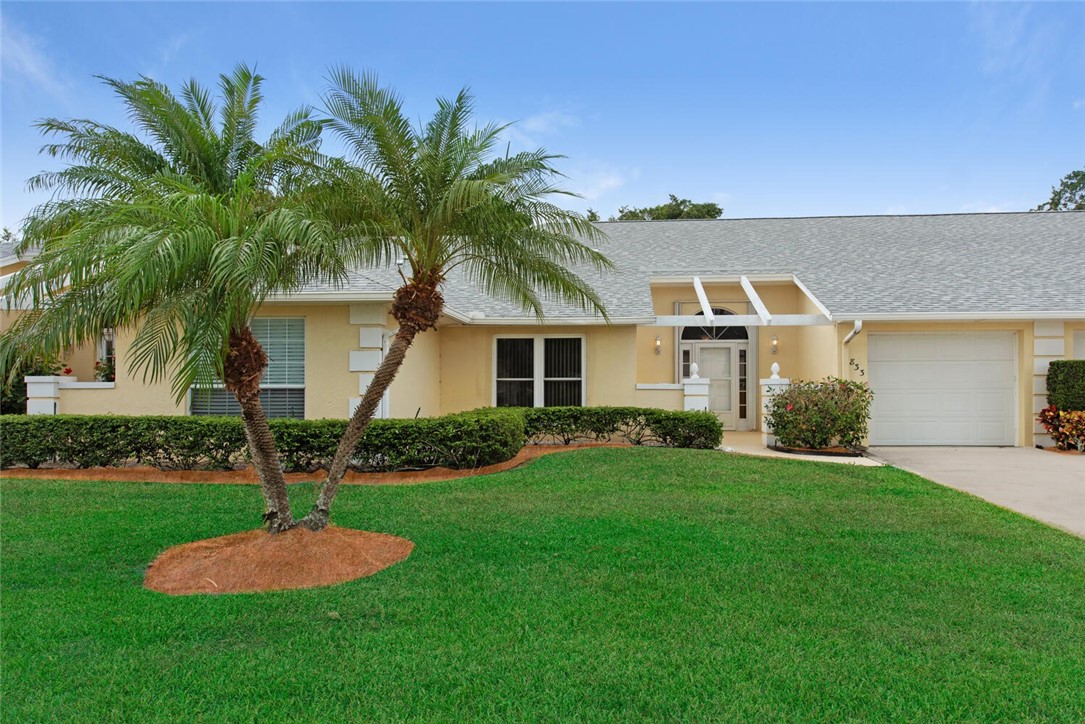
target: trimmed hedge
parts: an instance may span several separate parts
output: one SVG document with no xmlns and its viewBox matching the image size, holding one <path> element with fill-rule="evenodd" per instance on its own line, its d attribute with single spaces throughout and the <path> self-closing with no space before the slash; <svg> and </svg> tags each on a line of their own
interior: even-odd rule
<svg viewBox="0 0 1085 724">
<path fill-rule="evenodd" d="M 1048 403 L 1063 411 L 1078 411 L 1085 410 L 1085 360 L 1058 360 L 1050 363 L 1047 377 Z"/>
<path fill-rule="evenodd" d="M 356 449 L 351 468 L 362 471 L 388 471 L 441 466 L 456 469 L 481 467 L 512 459 L 526 443 L 622 440 L 637 445 L 653 444 L 672 447 L 716 448 L 723 434 L 718 419 L 709 413 L 681 412 L 636 408 L 565 408 L 490 408 L 435 418 L 373 420 Z M 0 415 L 0 467 L 23 465 L 34 468 L 48 462 L 85 468 L 141 464 L 163 469 L 230 470 L 248 461 L 248 449 L 239 417 L 171 416 L 40 416 Z M 328 466 L 348 422 L 344 420 L 309 420 L 277 419 L 269 421 L 285 472 L 312 472 Z"/>
<path fill-rule="evenodd" d="M 524 417 L 526 437 L 532 444 L 621 441 L 636 445 L 659 445 L 669 447 L 711 449 L 718 446 L 723 436 L 722 425 L 716 416 L 707 412 L 682 412 L 648 408 L 624 407 L 550 407 L 546 408 L 508 408 L 519 410 Z"/>
<path fill-rule="evenodd" d="M 238 417 L 124 416 L 10 416 L 0 416 L 0 468 L 23 464 L 34 469 L 47 461 L 80 467 L 113 466 L 134 463 L 165 469 L 232 469 L 247 461 L 248 451 L 241 421 Z M 373 420 L 359 444 L 351 467 L 357 470 L 395 470 L 432 467 L 469 468 L 493 464 L 514 457 L 524 443 L 523 417 L 516 414 L 476 415 L 465 413 L 443 417 L 412 420 Z M 327 465 L 347 424 L 346 420 L 306 420 L 278 419 L 269 422 L 278 444 L 283 468 L 287 472 L 311 472 Z"/>
</svg>

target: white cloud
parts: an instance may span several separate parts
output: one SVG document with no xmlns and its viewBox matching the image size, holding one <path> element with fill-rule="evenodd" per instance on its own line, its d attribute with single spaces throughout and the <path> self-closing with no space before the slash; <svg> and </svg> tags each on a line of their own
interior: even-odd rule
<svg viewBox="0 0 1085 724">
<path fill-rule="evenodd" d="M 158 56 L 143 70 L 141 74 L 151 78 L 159 78 L 178 56 L 192 38 L 186 31 L 172 36 L 164 42 L 158 45 Z"/>
<path fill-rule="evenodd" d="M 0 15 L 0 67 L 5 85 L 14 79 L 32 87 L 36 91 L 41 91 L 63 100 L 67 100 L 68 88 L 59 78 L 50 59 L 43 51 L 39 40 L 16 27 L 7 19 Z"/>
<path fill-rule="evenodd" d="M 525 133 L 549 134 L 554 133 L 563 128 L 579 126 L 579 117 L 560 111 L 555 110 L 532 115 L 515 124 Z"/>
<path fill-rule="evenodd" d="M 601 200 L 606 201 L 612 192 L 625 187 L 640 176 L 640 170 L 636 168 L 622 168 L 600 163 L 595 163 L 568 170 L 567 175 L 568 179 L 567 186 L 571 191 L 581 196 L 587 202 L 597 203 Z M 616 209 L 618 204 L 612 203 Z"/>
<path fill-rule="evenodd" d="M 541 138 L 559 134 L 563 129 L 578 126 L 580 122 L 579 117 L 559 110 L 551 110 L 532 115 L 508 125 L 502 134 L 505 140 L 514 146 L 527 149 L 534 149 L 546 144 L 541 142 Z"/>
<path fill-rule="evenodd" d="M 190 39 L 189 33 L 183 33 L 174 36 L 164 44 L 160 51 L 160 64 L 167 65 L 173 61 L 188 42 Z"/>
<path fill-rule="evenodd" d="M 989 73 L 1000 73 L 1014 69 L 1028 62 L 1029 41 L 1028 18 L 1032 8 L 1027 4 L 1001 4 L 973 3 L 970 7 L 973 31 L 978 35 L 983 55 L 981 61 L 983 69 Z"/>
<path fill-rule="evenodd" d="M 627 179 L 623 174 L 613 171 L 603 171 L 581 176 L 574 182 L 574 191 L 589 201 L 596 200 L 605 193 L 620 188 L 626 184 Z"/>
<path fill-rule="evenodd" d="M 999 83 L 1018 87 L 1024 90 L 1030 102 L 1035 104 L 1045 97 L 1051 84 L 1051 68 L 1055 66 L 1054 55 L 1062 44 L 1063 28 L 1054 23 L 1038 19 L 1032 12 L 1033 4 L 974 2 L 970 6 L 970 28 L 979 45 L 979 65 L 983 72 Z"/>
</svg>

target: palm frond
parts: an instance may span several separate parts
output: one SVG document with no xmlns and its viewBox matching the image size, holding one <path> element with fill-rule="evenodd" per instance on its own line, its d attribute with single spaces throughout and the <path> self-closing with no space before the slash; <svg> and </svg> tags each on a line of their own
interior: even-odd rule
<svg viewBox="0 0 1085 724">
<path fill-rule="evenodd" d="M 309 281 L 341 282 L 352 264 L 366 256 L 344 241 L 339 228 L 323 215 L 310 189 L 329 184 L 331 163 L 318 153 L 322 122 L 305 109 L 288 115 L 264 144 L 254 138 L 261 100 L 261 77 L 244 65 L 221 77 L 217 101 L 194 80 L 182 85 L 177 98 L 165 86 L 145 77 L 132 82 L 104 78 L 126 107 L 133 129 L 129 132 L 84 119 L 42 119 L 37 128 L 50 140 L 42 151 L 70 163 L 66 168 L 34 177 L 31 187 L 54 190 L 55 196 L 35 209 L 23 225 L 23 244 L 40 249 L 34 259 L 10 278 L 3 292 L 7 303 L 30 301 L 34 307 L 4 334 L 0 352 L 8 360 L 43 350 L 59 351 L 96 340 L 105 327 L 130 328 L 133 336 L 126 364 L 151 382 L 169 378 L 179 401 L 193 384 L 209 384 L 220 379 L 230 331 L 243 328 L 268 296 L 297 289 Z M 362 229 L 356 219 L 347 228 Z"/>
<path fill-rule="evenodd" d="M 392 263 L 394 254 L 409 261 L 414 279 L 443 279 L 458 266 L 488 294 L 510 299 L 541 316 L 546 298 L 569 302 L 607 317 L 603 303 L 582 277 L 570 269 L 581 267 L 605 273 L 611 262 L 596 248 L 606 237 L 582 215 L 559 208 L 552 199 L 571 194 L 559 186 L 558 156 L 541 149 L 495 157 L 503 125 L 472 126 L 473 98 L 465 88 L 452 99 L 438 99 L 436 112 L 424 126 L 413 130 L 402 113 L 400 101 L 391 91 L 380 87 L 375 76 L 340 67 L 332 70 L 329 87 L 322 99 L 329 129 L 347 144 L 356 167 L 353 174 L 339 173 L 327 196 L 333 224 L 348 233 L 361 251 L 357 258 L 373 263 Z"/>
</svg>

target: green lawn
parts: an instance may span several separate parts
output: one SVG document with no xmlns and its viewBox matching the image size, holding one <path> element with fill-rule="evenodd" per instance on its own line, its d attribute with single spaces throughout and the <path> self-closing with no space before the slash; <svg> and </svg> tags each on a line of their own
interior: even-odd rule
<svg viewBox="0 0 1085 724">
<path fill-rule="evenodd" d="M 255 527 L 262 502 L 255 486 L 2 481 L 2 683 L 0 716 L 5 722 L 50 719 L 103 720 L 558 719 L 861 719 L 1080 720 L 1085 718 L 1085 541 L 896 470 L 748 458 L 703 451 L 596 449 L 551 456 L 506 474 L 412 487 L 346 488 L 338 499 L 337 523 L 405 536 L 417 544 L 410 559 L 366 580 L 310 591 L 172 598 L 141 589 L 142 570 L 162 549 L 177 544 Z M 312 486 L 293 486 L 301 506 L 312 496 Z"/>
</svg>

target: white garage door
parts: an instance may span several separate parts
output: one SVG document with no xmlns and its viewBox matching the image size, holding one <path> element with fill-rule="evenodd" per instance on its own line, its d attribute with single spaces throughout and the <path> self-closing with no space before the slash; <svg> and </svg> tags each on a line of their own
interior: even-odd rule
<svg viewBox="0 0 1085 724">
<path fill-rule="evenodd" d="M 868 343 L 868 362 L 870 383 L 875 394 L 872 407 L 869 440 L 871 445 L 1015 445 L 1016 341 L 1014 333 L 976 332 L 971 333 L 905 334 L 871 334 Z"/>
</svg>

